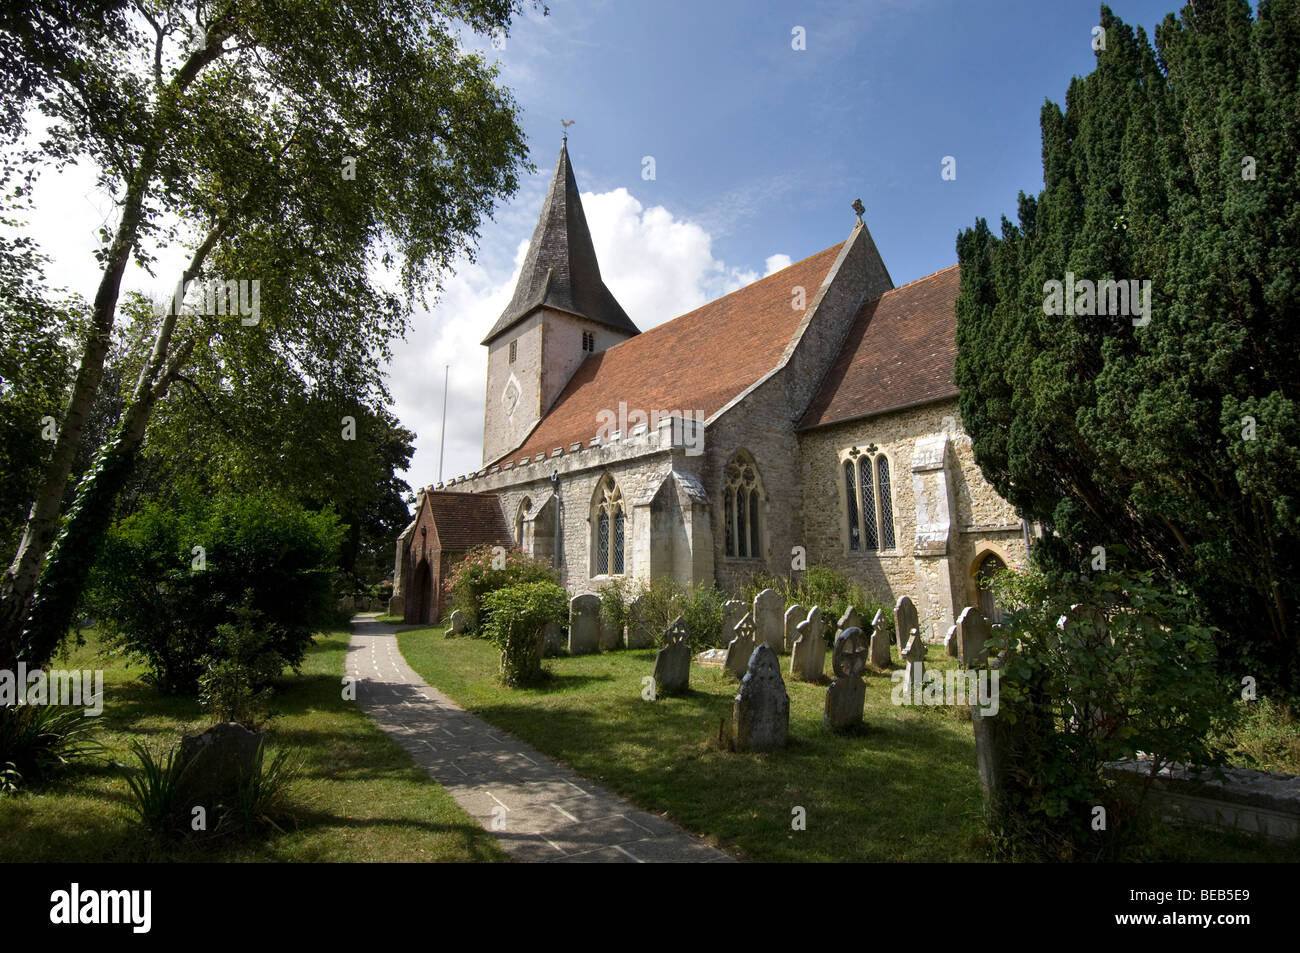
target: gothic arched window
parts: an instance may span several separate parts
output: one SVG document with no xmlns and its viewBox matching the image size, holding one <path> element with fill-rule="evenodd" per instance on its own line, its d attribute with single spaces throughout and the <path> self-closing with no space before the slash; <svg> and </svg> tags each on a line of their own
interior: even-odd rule
<svg viewBox="0 0 1300 953">
<path fill-rule="evenodd" d="M 621 493 L 612 475 L 606 474 L 598 484 L 593 504 L 595 541 L 591 575 L 620 575 L 625 573 L 625 511 Z"/>
<path fill-rule="evenodd" d="M 892 503 L 891 476 L 888 458 L 882 453 L 877 453 L 874 445 L 869 445 L 865 452 L 853 448 L 843 462 L 849 552 L 861 551 L 892 550 L 896 545 Z"/>
<path fill-rule="evenodd" d="M 724 495 L 725 554 L 729 557 L 740 558 L 762 558 L 764 550 L 761 533 L 762 487 L 754 461 L 748 454 L 742 451 L 736 454 L 727 468 Z"/>
</svg>

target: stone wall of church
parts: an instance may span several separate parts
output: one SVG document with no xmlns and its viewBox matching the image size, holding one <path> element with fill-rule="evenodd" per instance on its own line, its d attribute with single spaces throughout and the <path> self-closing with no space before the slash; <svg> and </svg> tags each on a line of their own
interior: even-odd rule
<svg viewBox="0 0 1300 953">
<path fill-rule="evenodd" d="M 483 460 L 485 464 L 519 445 L 540 418 L 542 353 L 542 313 L 536 312 L 489 344 L 487 368 Z M 516 344 L 515 361 L 509 361 L 510 343 Z"/>
<path fill-rule="evenodd" d="M 956 397 L 893 413 L 821 428 L 801 434 L 802 479 L 805 487 L 802 512 L 803 534 L 810 564 L 828 565 L 858 580 L 890 604 L 903 594 L 916 601 L 927 639 L 941 640 L 956 614 L 966 605 L 979 604 L 974 571 L 978 561 L 991 551 L 1010 566 L 1023 565 L 1027 555 L 1023 527 L 1013 508 L 986 482 L 974 460 L 969 438 L 962 429 Z M 889 458 L 896 547 L 889 551 L 849 551 L 848 514 L 840 453 L 850 447 L 865 448 L 872 443 Z M 917 509 L 912 468 L 918 441 L 946 432 L 950 435 L 944 468 L 952 510 L 945 551 L 934 555 L 917 554 Z"/>
</svg>

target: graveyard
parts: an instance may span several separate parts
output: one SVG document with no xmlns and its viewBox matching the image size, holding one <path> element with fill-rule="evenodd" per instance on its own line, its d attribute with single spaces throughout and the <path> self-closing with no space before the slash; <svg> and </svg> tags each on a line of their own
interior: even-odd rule
<svg viewBox="0 0 1300 953">
<path fill-rule="evenodd" d="M 789 704 L 786 741 L 763 751 L 736 751 L 732 734 L 739 696 L 746 688 L 725 667 L 691 661 L 687 686 L 647 698 L 660 650 L 652 648 L 557 653 L 545 662 L 550 677 L 532 688 L 506 688 L 498 680 L 499 652 L 485 640 L 453 635 L 449 625 L 401 629 L 397 637 L 402 655 L 417 673 L 472 713 L 648 811 L 676 823 L 738 859 L 762 862 L 978 862 L 990 859 L 972 724 L 966 705 L 898 705 L 892 697 L 906 668 L 920 664 L 938 678 L 955 673 L 961 665 L 942 645 L 908 641 L 905 656 L 890 639 L 888 667 L 868 666 L 869 639 L 859 627 L 840 634 L 842 662 L 827 649 L 823 674 L 807 680 L 791 675 L 791 654 L 777 654 L 761 643 L 750 653 L 767 680 L 778 669 Z M 1231 834 L 1162 826 L 1148 859 L 1238 861 L 1284 859 L 1286 850 Z M 828 719 L 832 681 L 852 681 L 861 672 L 862 724 L 837 730 Z M 737 637 L 752 638 L 748 614 L 737 625 Z M 678 640 L 669 630 L 666 651 Z"/>
</svg>

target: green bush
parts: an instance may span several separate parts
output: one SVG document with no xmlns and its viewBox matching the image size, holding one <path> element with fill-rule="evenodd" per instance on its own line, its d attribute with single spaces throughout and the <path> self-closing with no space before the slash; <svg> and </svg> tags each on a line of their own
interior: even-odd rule
<svg viewBox="0 0 1300 953">
<path fill-rule="evenodd" d="M 493 591 L 520 584 L 543 582 L 559 583 L 558 573 L 547 563 L 529 556 L 518 550 L 510 550 L 485 544 L 472 550 L 453 566 L 444 585 L 450 608 L 462 611 L 467 621 L 466 633 L 480 635 L 480 624 L 483 614 L 485 597 Z"/>
<path fill-rule="evenodd" d="M 1153 772 L 1172 762 L 1213 763 L 1206 736 L 1230 716 L 1232 691 L 1216 672 L 1215 630 L 1200 623 L 1190 598 L 1182 588 L 1154 583 L 1152 574 L 1100 574 L 1090 579 L 1007 571 L 993 580 L 1000 604 L 1009 607 L 990 644 L 995 651 L 1008 651 L 1000 678 L 998 719 L 1007 719 L 1017 740 L 1010 776 L 1016 780 L 1001 803 L 990 805 L 990 821 L 999 853 L 1013 859 L 1087 860 L 1118 859 L 1139 840 L 1138 803 L 1103 777 L 1103 763 L 1143 754 L 1153 759 Z M 1107 808 L 1107 831 L 1091 829 L 1096 806 Z"/>
<path fill-rule="evenodd" d="M 47 780 L 67 767 L 75 760 L 98 752 L 101 748 L 90 736 L 95 724 L 94 718 L 86 715 L 83 708 L 38 704 L 0 705 L 0 766 L 6 766 L 6 785 L 14 789 L 21 784 L 37 783 Z"/>
<path fill-rule="evenodd" d="M 260 622 L 260 614 L 249 606 L 252 596 L 248 593 L 243 604 L 233 609 L 236 623 L 218 625 L 211 652 L 200 659 L 203 671 L 198 680 L 200 704 L 211 712 L 217 722 L 237 722 L 251 729 L 259 727 L 266 717 L 273 689 L 271 684 L 283 671 L 286 661 L 273 645 L 270 633 Z"/>
<path fill-rule="evenodd" d="M 219 627 L 240 624 L 239 606 L 248 608 L 267 638 L 266 646 L 297 670 L 315 631 L 329 626 L 335 607 L 332 578 L 343 530 L 332 511 L 313 513 L 269 494 L 201 500 L 176 509 L 150 504 L 113 528 L 97 563 L 90 598 L 91 609 L 109 635 L 146 663 L 148 678 L 167 693 L 195 695 L 206 667 L 225 656 Z"/>
<path fill-rule="evenodd" d="M 622 633 L 630 620 L 630 605 L 636 596 L 636 587 L 624 577 L 615 577 L 600 587 L 597 593 L 601 600 L 600 614 L 602 623 L 613 628 Z"/>
<path fill-rule="evenodd" d="M 545 676 L 541 664 L 543 628 L 548 622 L 562 622 L 568 614 L 568 599 L 566 591 L 556 583 L 549 581 L 516 584 L 490 592 L 484 597 L 484 635 L 501 650 L 501 675 L 504 685 L 515 686 L 534 684 Z"/>
<path fill-rule="evenodd" d="M 697 650 L 717 645 L 721 636 L 723 594 L 715 586 L 691 584 L 685 585 L 667 577 L 660 577 L 639 588 L 633 598 L 637 599 L 642 621 L 653 635 L 657 644 L 661 644 L 667 630 L 680 615 L 690 634 L 692 649 Z"/>
</svg>

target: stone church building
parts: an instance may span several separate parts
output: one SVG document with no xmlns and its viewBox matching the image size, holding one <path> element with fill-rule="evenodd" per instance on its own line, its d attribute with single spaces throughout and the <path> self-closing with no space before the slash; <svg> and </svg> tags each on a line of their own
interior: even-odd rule
<svg viewBox="0 0 1300 953">
<path fill-rule="evenodd" d="M 482 340 L 488 351 L 482 469 L 420 492 L 414 519 L 398 540 L 392 611 L 415 623 L 439 618 L 435 593 L 445 568 L 431 547 L 445 524 L 479 521 L 475 540 L 520 548 L 557 566 L 571 594 L 595 591 L 614 576 L 642 582 L 662 576 L 729 589 L 757 571 L 789 575 L 800 560 L 840 570 L 890 603 L 905 593 L 916 603 L 926 639 L 939 640 L 966 604 L 997 612 L 978 580 L 986 573 L 1026 560 L 1029 529 L 983 479 L 962 426 L 954 382 L 956 265 L 896 288 L 860 214 L 848 237 L 825 250 L 669 322 L 641 332 L 603 282 L 566 146 L 560 156 L 512 300 Z"/>
</svg>

